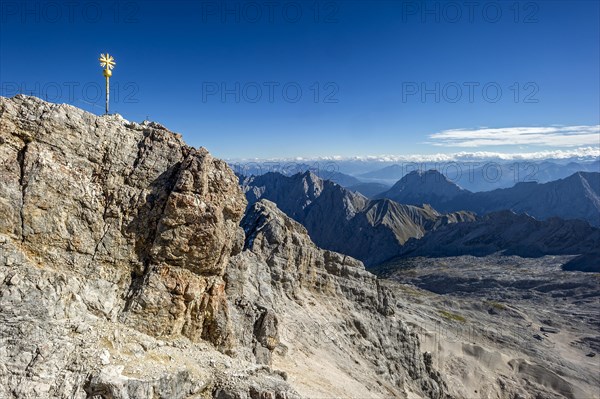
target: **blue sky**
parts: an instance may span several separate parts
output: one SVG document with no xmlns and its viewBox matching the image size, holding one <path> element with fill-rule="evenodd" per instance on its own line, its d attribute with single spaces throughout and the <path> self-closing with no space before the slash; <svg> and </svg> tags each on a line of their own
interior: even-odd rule
<svg viewBox="0 0 600 399">
<path fill-rule="evenodd" d="M 216 156 L 227 158 L 252 158 L 426 154 L 463 151 L 528 152 L 600 146 L 600 136 L 596 127 L 600 122 L 600 6 L 598 1 L 453 2 L 443 1 L 191 1 L 2 1 L 0 6 L 0 87 L 5 97 L 24 90 L 57 102 L 67 102 L 100 115 L 103 111 L 103 77 L 97 59 L 101 52 L 109 52 L 118 61 L 112 81 L 113 102 L 110 110 L 137 122 L 149 117 L 184 135 L 188 144 L 207 147 Z"/>
</svg>

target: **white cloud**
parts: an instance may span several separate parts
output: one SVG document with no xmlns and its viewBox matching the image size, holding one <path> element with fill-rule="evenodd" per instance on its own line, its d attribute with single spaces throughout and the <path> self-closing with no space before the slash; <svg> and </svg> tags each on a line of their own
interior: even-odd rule
<svg viewBox="0 0 600 399">
<path fill-rule="evenodd" d="M 323 161 L 334 162 L 378 162 L 386 164 L 389 163 L 412 162 L 454 162 L 489 161 L 493 160 L 502 161 L 513 161 L 560 160 L 594 160 L 600 158 L 600 146 L 591 147 L 587 146 L 562 150 L 549 150 L 533 152 L 525 152 L 509 153 L 486 151 L 466 151 L 451 153 L 421 154 L 401 155 L 379 155 L 347 157 L 343 156 L 282 158 L 261 159 L 257 158 L 249 159 L 241 159 L 229 160 L 229 162 L 315 162 Z"/>
<path fill-rule="evenodd" d="M 530 127 L 489 128 L 467 129 L 452 129 L 433 134 L 428 137 L 434 141 L 427 143 L 439 146 L 474 148 L 490 146 L 532 145 L 554 147 L 573 147 L 594 145 L 600 147 L 600 125 L 593 126 L 564 126 Z"/>
<path fill-rule="evenodd" d="M 532 161 L 541 160 L 595 160 L 600 158 L 600 125 L 592 126 L 562 126 L 491 128 L 486 127 L 475 129 L 452 129 L 429 135 L 433 141 L 425 143 L 440 147 L 461 147 L 474 149 L 472 151 L 448 152 L 442 152 L 431 154 L 395 154 L 344 156 L 335 155 L 316 157 L 274 158 L 262 159 L 258 158 L 230 159 L 229 162 L 287 162 L 306 163 L 322 161 L 331 162 L 378 162 L 384 164 L 404 162 L 461 162 L 495 160 L 499 161 L 528 160 Z M 506 152 L 475 150 L 476 148 L 485 147 L 489 148 L 495 146 L 512 146 L 515 150 Z M 553 149 L 526 152 L 527 146 L 555 147 Z"/>
</svg>

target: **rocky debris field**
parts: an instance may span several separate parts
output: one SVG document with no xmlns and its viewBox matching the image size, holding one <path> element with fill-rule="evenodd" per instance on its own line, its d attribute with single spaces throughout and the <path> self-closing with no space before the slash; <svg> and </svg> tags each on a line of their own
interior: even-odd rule
<svg viewBox="0 0 600 399">
<path fill-rule="evenodd" d="M 397 260 L 384 265 L 378 270 L 379 274 L 388 278 L 388 287 L 406 300 L 403 313 L 418 331 L 424 348 L 432 352 L 433 363 L 448 380 L 450 392 L 458 397 L 481 398 L 600 398 L 600 274 L 566 271 L 561 268 L 574 257 L 570 256 L 547 256 L 536 258 L 523 258 L 516 256 L 489 255 L 484 257 L 463 256 L 444 258 L 413 258 Z"/>
</svg>

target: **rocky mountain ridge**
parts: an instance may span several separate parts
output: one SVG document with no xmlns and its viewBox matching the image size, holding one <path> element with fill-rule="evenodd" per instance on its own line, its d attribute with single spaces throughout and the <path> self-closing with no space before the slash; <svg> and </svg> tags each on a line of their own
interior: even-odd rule
<svg viewBox="0 0 600 399">
<path fill-rule="evenodd" d="M 262 200 L 249 209 L 239 227 L 247 203 L 230 168 L 205 150 L 185 146 L 180 136 L 155 123 L 133 124 L 116 115 L 98 117 L 67 105 L 53 105 L 32 97 L 0 98 L 0 396 L 8 398 L 195 398 L 240 399 L 350 396 L 449 398 L 443 377 L 432 368 L 431 355 L 421 353 L 418 339 L 403 322 L 400 301 L 355 259 L 314 246 L 303 227 L 280 212 L 273 204 Z M 325 325 L 328 334 L 315 340 Z M 309 190 L 320 191 L 318 183 Z"/>
<path fill-rule="evenodd" d="M 443 225 L 464 221 L 474 220 L 474 215 L 467 212 L 456 212 L 442 215 L 430 206 L 421 207 L 410 205 L 405 205 L 386 199 L 370 200 L 360 194 L 346 189 L 330 181 L 323 180 L 309 171 L 288 177 L 277 173 L 269 173 L 259 176 L 242 178 L 241 184 L 250 205 L 263 198 L 276 203 L 283 212 L 306 227 L 313 241 L 320 247 L 343 253 L 363 261 L 368 267 L 379 263 L 399 254 L 400 246 L 411 238 L 420 238 L 430 231 Z"/>
<path fill-rule="evenodd" d="M 450 181 L 447 177 L 435 170 L 421 171 L 420 170 L 411 172 L 402 178 L 387 191 L 379 194 L 376 198 L 387 198 L 403 204 L 419 205 L 428 204 L 437 209 L 443 209 L 445 204 L 465 194 L 467 192 L 454 183 Z"/>
<path fill-rule="evenodd" d="M 412 239 L 403 246 L 400 257 L 404 258 L 424 256 L 429 257 L 447 257 L 469 255 L 481 257 L 498 253 L 529 258 L 535 258 L 547 255 L 578 255 L 574 259 L 564 265 L 565 269 L 600 272 L 598 252 L 600 245 L 600 229 L 592 227 L 586 222 L 578 220 L 563 220 L 559 218 L 552 218 L 542 221 L 537 220 L 525 214 L 519 214 L 509 211 L 499 211 L 490 213 L 470 223 L 462 223 L 451 226 L 443 226 L 436 230 L 430 232 L 421 239 Z"/>
<path fill-rule="evenodd" d="M 415 205 L 430 204 L 441 212 L 451 212 L 461 210 L 471 211 L 481 215 L 494 211 L 507 210 L 527 214 L 541 220 L 553 217 L 584 220 L 595 226 L 600 226 L 600 173 L 590 172 L 577 172 L 566 178 L 541 184 L 534 182 L 517 183 L 513 187 L 484 192 L 472 192 L 462 189 L 434 169 L 425 173 L 412 172 L 401 179 L 388 191 L 377 195 L 381 198 L 388 198 L 403 203 Z"/>
<path fill-rule="evenodd" d="M 261 200 L 250 207 L 241 224 L 246 233 L 243 252 L 233 258 L 227 272 L 228 294 L 236 305 L 234 309 L 235 325 L 247 329 L 257 325 L 256 320 L 260 321 L 259 328 L 277 323 L 281 324 L 280 334 L 260 335 L 257 344 L 272 349 L 273 366 L 288 371 L 291 379 L 296 377 L 298 390 L 308 397 L 336 397 L 403 396 L 447 397 L 443 377 L 430 367 L 430 358 L 420 353 L 418 341 L 404 323 L 400 312 L 401 302 L 355 259 L 338 253 L 319 249 L 311 241 L 304 227 L 287 216 L 270 201 Z M 255 351 L 253 356 L 269 356 L 264 349 Z M 249 311 L 251 302 L 255 304 L 261 316 L 255 317 L 256 310 Z M 342 390 L 342 384 L 349 385 Z"/>
<path fill-rule="evenodd" d="M 451 177 L 451 181 L 464 189 L 474 192 L 489 191 L 500 188 L 509 188 L 520 182 L 532 182 L 545 183 L 566 178 L 578 172 L 600 172 L 600 160 L 573 158 L 569 161 L 565 160 L 546 160 L 542 161 L 528 160 L 497 161 L 487 162 L 481 160 L 477 161 L 456 162 L 429 163 L 431 167 Z M 392 185 L 396 183 L 409 173 L 418 170 L 422 172 L 428 170 L 427 163 L 409 163 L 405 164 L 394 164 L 356 176 L 366 181 L 375 181 Z"/>
</svg>

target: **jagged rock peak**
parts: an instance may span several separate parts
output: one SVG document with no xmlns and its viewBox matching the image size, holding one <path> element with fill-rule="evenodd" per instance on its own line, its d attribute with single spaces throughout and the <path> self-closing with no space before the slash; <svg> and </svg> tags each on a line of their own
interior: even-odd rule
<svg viewBox="0 0 600 399">
<path fill-rule="evenodd" d="M 441 376 L 428 365 L 427 356 L 421 353 L 419 341 L 409 329 L 397 311 L 401 306 L 396 297 L 372 274 L 366 271 L 362 263 L 348 256 L 318 248 L 310 239 L 305 228 L 282 212 L 273 202 L 263 199 L 251 205 L 241 223 L 246 233 L 245 251 L 233 257 L 227 272 L 228 294 L 235 305 L 232 311 L 236 326 L 254 327 L 258 333 L 255 339 L 240 347 L 254 346 L 252 352 L 246 352 L 245 356 L 261 362 L 272 362 L 275 367 L 295 359 L 295 364 L 288 371 L 301 392 L 311 392 L 307 397 L 326 397 L 335 391 L 339 397 L 414 397 L 447 398 L 447 387 Z M 342 381 L 360 381 L 358 385 L 348 386 Z M 316 353 L 307 362 L 305 353 Z"/>
<path fill-rule="evenodd" d="M 296 399 L 296 386 L 313 397 L 302 378 L 319 379 L 321 369 L 335 369 L 330 380 L 337 384 L 335 391 L 327 380 L 319 397 L 335 394 L 369 396 L 376 391 L 378 396 L 447 398 L 445 383 L 420 350 L 419 341 L 396 311 L 400 307 L 388 290 L 354 258 L 317 248 L 303 228 L 270 203 L 262 201 L 251 209 L 242 222 L 249 240 L 240 225 L 247 204 L 232 170 L 205 150 L 186 146 L 180 136 L 157 124 L 133 124 L 115 115 L 99 117 L 70 106 L 50 104 L 32 97 L 0 98 L 0 398 L 105 398 L 122 399 L 263 398 Z M 320 341 L 318 355 L 299 367 L 315 346 L 297 320 L 313 321 L 318 314 L 336 338 Z M 336 380 L 338 376 L 354 382 L 351 389 Z M 311 368 L 322 353 L 322 368 Z M 286 381 L 288 372 L 293 376 L 294 388 Z M 290 330 L 301 339 L 289 339 Z M 320 182 L 309 175 L 307 181 Z"/>
<path fill-rule="evenodd" d="M 434 194 L 450 198 L 455 196 L 465 191 L 453 182 L 448 179 L 445 175 L 436 170 L 426 170 L 428 171 L 417 170 L 409 173 L 401 179 L 389 190 L 388 199 L 390 195 L 400 195 L 402 191 L 407 191 L 411 194 L 423 193 Z"/>
<path fill-rule="evenodd" d="M 420 207 L 402 204 L 386 199 L 370 200 L 360 194 L 354 193 L 330 181 L 324 181 L 313 175 L 304 174 L 288 177 L 278 173 L 274 173 L 247 179 L 243 183 L 243 189 L 250 205 L 262 199 L 273 201 L 284 213 L 305 226 L 312 239 L 319 247 L 343 253 L 363 261 L 368 268 L 397 255 L 400 245 L 413 237 L 422 237 L 425 232 L 440 225 L 462 220 L 472 220 L 474 216 L 467 213 L 461 213 L 442 215 L 430 206 Z M 306 190 L 305 176 L 311 176 L 323 189 L 319 191 Z"/>
<path fill-rule="evenodd" d="M 215 350 L 233 351 L 232 329 L 223 276 L 241 232 L 239 225 L 246 203 L 235 176 L 226 163 L 211 156 L 206 149 L 186 146 L 180 136 L 154 123 L 133 124 L 116 115 L 97 116 L 68 105 L 51 104 L 33 97 L 17 96 L 9 99 L 0 96 L 0 338 L 0 397 L 80 398 L 109 397 L 117 399 L 184 398 L 202 396 L 231 397 L 233 390 L 243 396 L 287 391 L 282 377 L 243 361 L 235 363 Z M 242 382 L 236 375 L 247 376 Z"/>
</svg>

